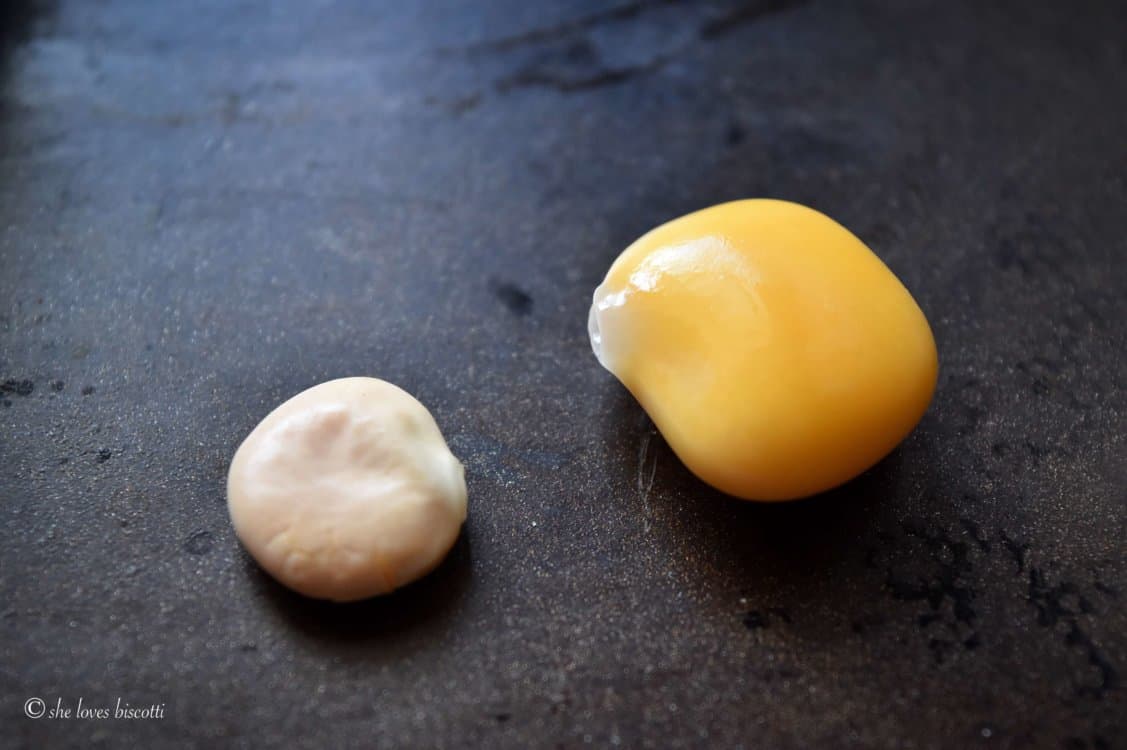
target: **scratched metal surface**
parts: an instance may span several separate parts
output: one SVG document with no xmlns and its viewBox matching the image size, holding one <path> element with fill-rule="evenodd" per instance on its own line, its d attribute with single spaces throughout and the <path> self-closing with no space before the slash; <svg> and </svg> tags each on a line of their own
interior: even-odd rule
<svg viewBox="0 0 1127 750">
<path fill-rule="evenodd" d="M 1127 7 L 1121 3 L 819 2 L 428 3 L 7 0 L 0 12 L 0 529 L 0 735 L 5 746 L 578 747 L 1125 748 L 1125 569 L 1127 237 Z M 654 223 L 721 200 L 765 194 L 810 203 L 852 227 L 903 279 L 932 319 L 943 363 L 936 403 L 912 438 L 872 472 L 831 495 L 784 507 L 758 507 L 721 498 L 688 475 L 626 392 L 594 363 L 584 333 L 589 294 L 618 250 Z M 224 470 L 237 443 L 277 402 L 323 379 L 352 374 L 380 375 L 413 391 L 432 411 L 467 468 L 472 508 L 462 541 L 434 576 L 388 599 L 344 607 L 306 602 L 267 580 L 239 549 L 224 511 Z M 164 704 L 161 720 L 27 719 L 22 707 L 31 696 L 62 705 Z"/>
</svg>

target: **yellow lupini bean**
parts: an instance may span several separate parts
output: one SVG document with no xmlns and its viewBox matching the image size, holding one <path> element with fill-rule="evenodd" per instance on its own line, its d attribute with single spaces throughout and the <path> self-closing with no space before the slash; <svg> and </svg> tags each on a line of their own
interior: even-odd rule
<svg viewBox="0 0 1127 750">
<path fill-rule="evenodd" d="M 588 323 L 593 347 L 600 362 L 638 399 L 683 463 L 702 480 L 728 494 L 749 500 L 785 500 L 809 496 L 842 484 L 874 465 L 910 433 L 926 411 L 937 380 L 937 352 L 928 322 L 912 296 L 880 259 L 846 228 L 813 209 L 781 200 L 755 199 L 721 204 L 678 218 L 647 233 L 622 252 L 595 293 Z"/>
</svg>

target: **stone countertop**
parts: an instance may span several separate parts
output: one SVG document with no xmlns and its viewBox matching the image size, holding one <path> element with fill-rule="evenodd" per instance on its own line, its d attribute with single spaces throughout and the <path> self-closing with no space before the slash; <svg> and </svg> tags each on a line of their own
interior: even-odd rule
<svg viewBox="0 0 1127 750">
<path fill-rule="evenodd" d="M 1111 2 L 544 2 L 199 2 L 6 0 L 0 24 L 0 730 L 16 746 L 558 747 L 1127 748 L 1127 560 L 1124 556 L 1127 446 L 1127 5 Z M 775 196 L 813 205 L 853 229 L 903 279 L 932 321 L 942 359 L 938 393 L 919 429 L 890 457 L 847 487 L 802 503 L 767 507 L 725 499 L 685 471 L 635 402 L 590 354 L 584 325 L 591 292 L 619 250 L 654 224 L 718 201 Z M 225 512 L 225 468 L 238 442 L 280 400 L 327 378 L 363 373 L 396 382 L 428 404 L 467 471 L 472 511 L 459 545 L 436 574 L 388 598 L 344 607 L 306 601 L 268 580 L 239 548 Z M 164 705 L 161 720 L 27 719 L 22 706 L 32 696 L 65 708 Z"/>
</svg>

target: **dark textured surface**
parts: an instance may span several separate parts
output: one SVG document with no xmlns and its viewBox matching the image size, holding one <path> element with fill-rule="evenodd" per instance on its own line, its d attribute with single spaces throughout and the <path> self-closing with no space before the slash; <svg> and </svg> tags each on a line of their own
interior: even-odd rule
<svg viewBox="0 0 1127 750">
<path fill-rule="evenodd" d="M 429 3 L 4 1 L 0 15 L 0 521 L 0 745 L 464 747 L 468 746 L 1113 748 L 1127 746 L 1127 575 L 1124 546 L 1127 487 L 1127 6 L 1122 3 L 810 2 Z M 721 200 L 766 195 L 808 202 L 857 231 L 905 281 L 933 322 L 943 365 L 934 407 L 904 446 L 863 478 L 825 497 L 777 508 L 742 504 L 711 493 L 680 466 L 637 406 L 589 353 L 584 324 L 590 292 L 620 248 L 655 223 Z M 226 463 L 242 437 L 279 401 L 321 380 L 366 373 L 403 385 L 430 407 L 468 471 L 472 513 L 457 551 L 432 578 L 385 600 L 344 607 L 305 602 L 266 579 L 237 547 L 223 504 Z M 28 720 L 21 706 L 32 695 L 67 705 L 165 704 L 161 721 Z"/>
</svg>

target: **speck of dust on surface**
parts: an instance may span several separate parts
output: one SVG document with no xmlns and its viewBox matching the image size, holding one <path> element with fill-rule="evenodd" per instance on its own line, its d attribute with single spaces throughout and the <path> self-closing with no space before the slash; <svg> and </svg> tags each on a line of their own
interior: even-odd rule
<svg viewBox="0 0 1127 750">
<path fill-rule="evenodd" d="M 9 379 L 0 383 L 0 393 L 11 394 L 24 397 L 29 396 L 34 392 L 35 384 L 29 379 Z"/>
<path fill-rule="evenodd" d="M 533 298 L 524 290 L 511 282 L 493 281 L 490 286 L 494 294 L 510 312 L 518 316 L 526 316 L 532 311 L 533 303 Z"/>
<path fill-rule="evenodd" d="M 211 551 L 214 545 L 214 536 L 210 531 L 200 530 L 192 534 L 185 540 L 184 545 L 185 551 L 192 555 L 204 555 Z"/>
</svg>

